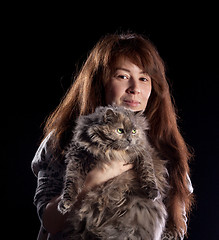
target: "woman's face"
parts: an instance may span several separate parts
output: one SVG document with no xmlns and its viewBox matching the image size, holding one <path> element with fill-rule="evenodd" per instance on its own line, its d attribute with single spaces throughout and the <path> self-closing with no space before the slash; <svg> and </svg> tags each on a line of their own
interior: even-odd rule
<svg viewBox="0 0 219 240">
<path fill-rule="evenodd" d="M 149 98 L 151 93 L 151 79 L 149 75 L 136 65 L 131 62 L 128 58 L 119 58 L 115 65 L 115 69 L 105 87 L 106 99 L 106 105 L 111 104 L 115 103 L 115 104 L 120 106 L 124 106 L 133 110 L 134 111 L 138 111 L 145 110 Z"/>
</svg>

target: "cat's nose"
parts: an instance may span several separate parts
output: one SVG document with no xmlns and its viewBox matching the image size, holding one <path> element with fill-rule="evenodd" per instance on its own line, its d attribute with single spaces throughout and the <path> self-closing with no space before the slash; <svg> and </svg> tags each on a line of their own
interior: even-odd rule
<svg viewBox="0 0 219 240">
<path fill-rule="evenodd" d="M 130 144 L 132 140 L 131 137 L 128 137 L 127 140 Z"/>
</svg>

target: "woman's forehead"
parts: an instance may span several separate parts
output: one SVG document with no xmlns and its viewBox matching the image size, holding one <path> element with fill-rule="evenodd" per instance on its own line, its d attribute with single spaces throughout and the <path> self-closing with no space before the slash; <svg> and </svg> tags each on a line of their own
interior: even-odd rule
<svg viewBox="0 0 219 240">
<path fill-rule="evenodd" d="M 133 68 L 134 67 L 139 69 L 139 72 L 143 73 L 147 73 L 147 66 L 143 66 L 143 64 L 138 60 L 140 59 L 135 58 L 131 58 L 127 56 L 121 55 L 114 59 L 111 66 L 113 71 L 120 69 L 127 70 L 131 67 Z"/>
</svg>

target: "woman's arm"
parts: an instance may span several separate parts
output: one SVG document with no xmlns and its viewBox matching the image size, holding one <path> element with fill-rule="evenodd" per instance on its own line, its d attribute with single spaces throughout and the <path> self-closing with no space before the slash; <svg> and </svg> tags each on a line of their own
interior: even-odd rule
<svg viewBox="0 0 219 240">
<path fill-rule="evenodd" d="M 57 206 L 59 202 L 61 197 L 59 196 L 55 197 L 46 205 L 46 206 L 43 212 L 42 219 L 43 226 L 47 231 L 48 232 L 52 234 L 55 234 L 60 231 L 64 228 L 66 222 L 67 214 L 63 215 L 57 210 Z"/>
<path fill-rule="evenodd" d="M 106 165 L 104 169 L 94 169 L 90 171 L 86 178 L 84 187 L 83 191 L 79 194 L 78 199 L 78 200 L 74 206 L 75 208 L 79 208 L 82 200 L 88 191 L 95 187 L 96 186 L 112 178 L 117 176 L 133 167 L 131 164 L 127 165 L 126 165 L 122 162 L 113 161 L 111 165 Z M 57 208 L 57 206 L 62 197 L 58 196 L 54 198 L 46 205 L 44 209 L 42 219 L 43 225 L 46 230 L 51 234 L 55 234 L 64 229 L 66 224 L 66 219 L 68 215 L 68 213 L 64 214 L 64 215 L 59 212 Z"/>
</svg>

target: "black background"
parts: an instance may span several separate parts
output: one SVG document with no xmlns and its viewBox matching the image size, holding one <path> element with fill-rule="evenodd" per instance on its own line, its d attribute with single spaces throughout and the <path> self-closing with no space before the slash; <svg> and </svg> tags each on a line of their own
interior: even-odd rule
<svg viewBox="0 0 219 240">
<path fill-rule="evenodd" d="M 218 18 L 215 10 L 216 6 L 207 5 L 197 6 L 171 6 L 166 12 L 161 5 L 158 12 L 158 4 L 152 7 L 126 3 L 126 7 L 112 3 L 94 11 L 84 3 L 85 6 L 59 6 L 59 4 L 48 6 L 41 5 L 23 6 L 13 6 L 13 11 L 9 10 L 4 19 L 3 49 L 6 53 L 4 63 L 9 63 L 4 80 L 6 87 L 2 87 L 3 105 L 7 105 L 6 119 L 7 145 L 7 161 L 8 165 L 6 183 L 7 206 L 11 211 L 7 212 L 6 224 L 12 227 L 8 234 L 16 236 L 14 239 L 35 239 L 40 225 L 35 208 L 32 202 L 36 186 L 36 179 L 31 171 L 30 165 L 42 137 L 42 124 L 48 115 L 53 111 L 72 82 L 72 76 L 85 60 L 88 53 L 101 36 L 110 33 L 129 30 L 147 35 L 155 45 L 166 64 L 168 77 L 172 86 L 172 92 L 178 108 L 179 124 L 182 133 L 187 142 L 195 150 L 195 158 L 191 163 L 192 181 L 195 191 L 196 203 L 189 222 L 189 239 L 194 240 L 207 239 L 214 240 L 219 239 L 218 200 L 218 134 L 218 93 L 219 89 L 218 56 Z M 5 133 L 5 124 L 0 127 Z"/>
</svg>

